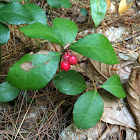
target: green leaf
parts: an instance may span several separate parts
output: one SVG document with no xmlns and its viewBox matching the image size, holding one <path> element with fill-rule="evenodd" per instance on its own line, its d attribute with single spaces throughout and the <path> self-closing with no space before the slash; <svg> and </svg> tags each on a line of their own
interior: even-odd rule
<svg viewBox="0 0 140 140">
<path fill-rule="evenodd" d="M 20 89 L 27 90 L 33 90 L 40 89 L 47 85 L 48 82 L 52 79 L 55 74 L 56 73 L 60 57 L 60 53 L 59 52 L 43 51 L 45 52 L 41 52 L 34 54 L 27 54 L 21 58 L 18 62 L 13 65 L 8 72 L 7 79 L 10 84 Z"/>
<path fill-rule="evenodd" d="M 57 75 L 55 77 L 53 80 L 53 81 L 56 86 L 61 92 L 66 94 L 69 95 L 76 95 L 81 93 L 85 90 L 86 86 L 86 84 L 84 78 L 77 72 L 73 70 L 69 70 L 68 72 L 62 71 Z"/>
<path fill-rule="evenodd" d="M 44 25 L 40 23 L 35 23 L 33 24 L 24 26 L 19 28 L 19 30 L 23 32 L 26 36 L 33 38 L 38 38 L 45 39 L 51 42 L 58 44 L 62 44 L 62 40 L 58 32 L 54 29 L 53 28 L 46 25 Z"/>
<path fill-rule="evenodd" d="M 91 15 L 94 22 L 95 26 L 98 26 L 101 21 L 102 21 L 105 16 L 107 9 L 107 7 L 106 0 L 90 0 L 90 3 Z"/>
<path fill-rule="evenodd" d="M 53 22 L 53 26 L 55 30 L 57 30 L 60 35 L 62 39 L 64 44 L 62 45 L 64 45 L 69 42 L 70 43 L 72 43 L 75 39 L 77 35 L 78 29 L 75 23 L 68 19 L 59 18 L 55 18 Z"/>
<path fill-rule="evenodd" d="M 69 0 L 47 0 L 48 3 L 51 7 L 56 8 L 64 7 L 65 8 L 70 8 L 72 6 Z"/>
<path fill-rule="evenodd" d="M 67 8 L 71 8 L 71 6 L 72 6 L 70 1 L 68 0 L 60 0 L 61 4 L 61 7 Z"/>
<path fill-rule="evenodd" d="M 0 44 L 6 44 L 8 41 L 10 37 L 10 32 L 8 26 L 4 25 L 6 24 L 0 23 Z"/>
<path fill-rule="evenodd" d="M 100 86 L 102 88 L 106 90 L 115 96 L 119 98 L 125 98 L 126 96 L 126 94 L 123 88 L 121 83 L 120 78 L 118 75 L 115 75 L 111 76 L 107 81 L 106 80 L 104 84 Z"/>
<path fill-rule="evenodd" d="M 6 5 L 7 3 L 8 2 L 1 1 L 0 4 L 0 9 Z"/>
<path fill-rule="evenodd" d="M 97 124 L 97 123 L 100 119 L 102 115 L 103 111 L 103 106 L 104 108 L 103 102 L 99 94 L 97 93 L 99 92 L 94 91 L 90 91 L 86 93 L 85 93 L 79 97 L 74 106 L 73 115 L 73 119 L 75 124 L 77 128 L 82 129 L 87 129 L 92 127 Z"/>
<path fill-rule="evenodd" d="M 87 17 L 87 9 L 83 8 L 80 9 L 81 14 L 85 17 Z"/>
<path fill-rule="evenodd" d="M 18 95 L 20 91 L 20 90 L 15 87 L 14 87 L 7 82 L 2 82 L 4 83 L 0 84 L 0 102 L 8 102 L 16 98 Z"/>
<path fill-rule="evenodd" d="M 61 7 L 61 3 L 60 0 L 47 0 L 48 4 L 53 8 L 60 8 Z"/>
<path fill-rule="evenodd" d="M 35 21 L 33 21 L 29 24 L 32 24 L 36 22 L 42 23 L 42 24 L 46 25 L 47 24 L 47 20 L 46 15 L 42 8 L 37 5 L 30 3 L 24 5 L 25 9 L 29 10 L 28 11 L 32 16 L 34 20 Z"/>
<path fill-rule="evenodd" d="M 0 4 L 0 9 L 6 5 L 8 3 L 4 1 L 1 1 Z M 2 22 L 0 18 L 0 22 L 4 23 L 3 22 L 3 20 Z"/>
<path fill-rule="evenodd" d="M 115 64 L 120 62 L 118 60 L 116 54 L 112 47 L 110 42 L 109 41 L 104 35 L 100 34 L 91 34 L 93 35 L 89 35 L 79 40 L 75 43 L 70 46 L 69 49 L 71 49 L 77 52 L 83 54 L 81 55 L 85 55 L 85 56 L 98 61 L 108 64 Z"/>
<path fill-rule="evenodd" d="M 27 10 L 28 9 L 26 9 L 20 4 L 15 2 L 11 2 L 7 4 L 4 6 L 4 7 L 0 9 L 0 20 L 3 22 L 7 22 L 5 23 L 17 25 L 28 23 L 34 20 L 33 18 Z"/>
</svg>

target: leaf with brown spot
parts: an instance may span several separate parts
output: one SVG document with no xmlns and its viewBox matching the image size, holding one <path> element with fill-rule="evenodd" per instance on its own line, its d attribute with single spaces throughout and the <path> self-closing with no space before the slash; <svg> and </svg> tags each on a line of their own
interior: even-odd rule
<svg viewBox="0 0 140 140">
<path fill-rule="evenodd" d="M 25 71 L 30 71 L 30 69 L 34 68 L 33 64 L 31 63 L 33 62 L 25 62 L 21 64 L 20 67 Z"/>
<path fill-rule="evenodd" d="M 18 62 L 13 65 L 8 72 L 7 79 L 10 84 L 20 89 L 27 90 L 36 90 L 44 87 L 52 79 L 55 74 L 56 73 L 60 57 L 60 53 L 58 52 L 44 51 L 42 51 L 38 53 L 31 53 L 27 54 L 21 58 Z"/>
</svg>

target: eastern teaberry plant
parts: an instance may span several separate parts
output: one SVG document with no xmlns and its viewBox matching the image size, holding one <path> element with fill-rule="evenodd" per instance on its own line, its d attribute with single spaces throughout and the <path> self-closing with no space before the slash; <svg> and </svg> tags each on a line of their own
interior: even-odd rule
<svg viewBox="0 0 140 140">
<path fill-rule="evenodd" d="M 61 48 L 61 52 L 45 51 L 41 51 L 37 53 L 30 53 L 25 55 L 9 69 L 6 82 L 0 84 L 0 102 L 7 102 L 12 100 L 18 96 L 20 90 L 36 90 L 40 89 L 44 87 L 52 80 L 59 91 L 65 94 L 70 95 L 75 95 L 83 93 L 77 100 L 74 106 L 73 113 L 73 118 L 76 126 L 81 129 L 86 129 L 91 127 L 95 125 L 100 119 L 102 115 L 103 111 L 103 102 L 97 90 L 89 91 L 83 94 L 86 88 L 86 82 L 81 74 L 73 70 L 69 70 L 71 65 L 77 64 L 78 60 L 75 55 L 71 54 L 70 49 L 85 56 L 92 59 L 102 62 L 106 64 L 115 64 L 119 62 L 111 44 L 105 36 L 101 34 L 92 34 L 85 37 L 73 43 L 78 33 L 78 29 L 75 23 L 68 19 L 56 18 L 53 21 L 53 26 L 51 27 L 47 25 L 46 20 L 46 16 L 43 10 L 39 6 L 32 4 L 28 4 L 22 5 L 18 3 L 11 2 L 3 6 L 0 10 L 0 19 L 1 23 L 0 25 L 7 34 L 3 34 L 0 31 L 0 43 L 3 44 L 7 41 L 7 37 L 9 37 L 9 32 L 8 27 L 3 24 L 5 23 L 18 25 L 28 23 L 28 25 L 23 26 L 18 29 L 27 36 L 31 38 L 39 38 L 47 40 L 56 44 L 59 44 Z M 121 84 L 118 74 L 111 77 L 102 85 L 100 87 L 106 90 L 115 96 L 119 98 L 125 98 L 126 94 Z M 64 58 L 60 65 L 62 71 L 60 71 L 56 74 L 60 62 L 60 58 Z M 64 51 L 64 46 L 68 43 L 71 45 Z M 36 9 L 38 9 L 39 13 L 36 13 Z M 18 11 L 15 14 L 15 9 Z M 9 16 L 6 14 L 12 14 Z"/>
</svg>

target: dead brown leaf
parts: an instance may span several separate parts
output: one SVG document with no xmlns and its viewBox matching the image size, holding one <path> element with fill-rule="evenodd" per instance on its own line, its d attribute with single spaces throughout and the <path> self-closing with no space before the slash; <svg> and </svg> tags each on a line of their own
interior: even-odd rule
<svg viewBox="0 0 140 140">
<path fill-rule="evenodd" d="M 106 0 L 107 6 L 107 10 L 110 8 L 111 4 L 110 0 Z"/>
<path fill-rule="evenodd" d="M 101 96 L 104 102 L 104 110 L 101 120 L 110 124 L 119 125 L 127 127 L 132 128 L 135 130 L 137 129 L 136 126 L 133 116 L 132 117 L 131 112 L 126 104 L 123 99 L 118 99 L 120 98 L 115 97 L 112 95 L 103 90 L 100 93 Z"/>
<path fill-rule="evenodd" d="M 119 4 L 119 6 L 118 13 L 121 14 L 128 10 L 128 8 L 132 6 L 135 2 L 131 2 L 128 6 L 127 1 L 128 0 L 121 0 Z"/>
<path fill-rule="evenodd" d="M 131 68 L 135 63 L 131 62 L 122 62 L 118 64 L 110 65 L 106 64 L 90 59 L 91 62 L 95 69 L 99 72 L 102 77 L 103 82 L 109 78 L 111 76 L 116 74 L 119 75 L 120 78 L 122 83 L 126 83 L 128 79 L 130 74 Z"/>
<path fill-rule="evenodd" d="M 37 43 L 41 41 L 41 39 L 38 39 L 30 38 L 26 36 L 20 31 L 19 30 L 20 27 L 24 25 L 17 25 L 19 26 L 15 25 L 8 25 L 9 28 L 11 33 L 14 35 L 12 36 L 15 36 L 21 40 L 24 44 L 29 44 L 27 45 L 32 44 L 34 46 L 38 46 L 39 44 Z"/>
<path fill-rule="evenodd" d="M 135 66 L 137 67 L 133 67 L 132 69 L 128 83 L 127 89 L 128 93 L 127 99 L 130 107 L 135 117 L 137 126 L 139 131 L 140 131 L 140 66 Z"/>
<path fill-rule="evenodd" d="M 134 129 L 127 128 L 123 126 L 114 125 L 110 125 L 103 122 L 98 122 L 94 127 L 84 130 L 83 130 L 76 128 L 75 124 L 73 123 L 71 124 L 61 132 L 60 136 L 61 140 L 86 140 L 84 139 L 89 140 L 114 140 L 118 139 L 121 140 L 122 138 L 123 132 L 127 133 L 126 134 L 126 137 L 125 135 L 124 139 L 129 140 L 137 140 L 136 134 L 137 135 L 136 131 L 132 130 Z"/>
</svg>

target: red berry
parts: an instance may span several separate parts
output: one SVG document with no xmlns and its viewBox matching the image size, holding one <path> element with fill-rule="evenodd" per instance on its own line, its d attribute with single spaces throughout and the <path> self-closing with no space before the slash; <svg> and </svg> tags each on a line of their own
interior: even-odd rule
<svg viewBox="0 0 140 140">
<path fill-rule="evenodd" d="M 69 57 L 71 54 L 70 52 L 66 52 L 63 56 L 63 59 L 67 61 Z"/>
<path fill-rule="evenodd" d="M 69 55 L 68 61 L 70 65 L 74 65 L 77 64 L 78 60 L 78 59 L 75 55 L 71 55 L 70 57 Z"/>
<path fill-rule="evenodd" d="M 66 71 L 66 72 L 70 69 L 70 65 L 68 61 L 62 61 L 60 66 L 62 71 Z"/>
</svg>

